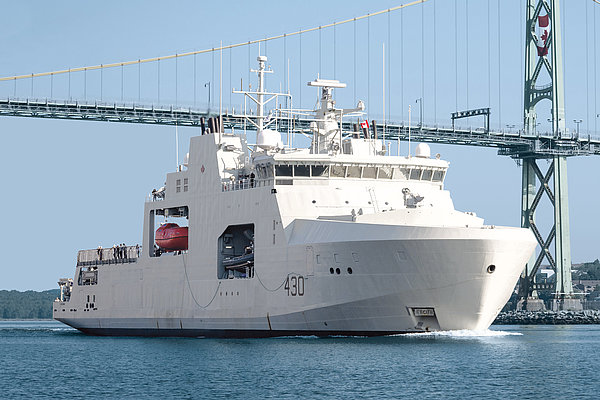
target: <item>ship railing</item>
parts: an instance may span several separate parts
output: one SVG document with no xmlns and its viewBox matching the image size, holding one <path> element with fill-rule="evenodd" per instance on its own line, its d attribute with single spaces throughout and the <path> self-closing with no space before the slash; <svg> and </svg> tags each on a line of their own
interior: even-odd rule
<svg viewBox="0 0 600 400">
<path fill-rule="evenodd" d="M 108 248 L 104 248 L 100 247 L 95 249 L 83 250 L 79 250 L 77 257 L 77 265 L 80 266 L 101 265 L 108 264 L 120 264 L 137 262 L 137 260 L 141 253 L 142 247 L 138 245 L 133 246 L 115 246 Z"/>
<path fill-rule="evenodd" d="M 151 193 L 146 196 L 145 201 L 147 203 L 160 201 L 164 200 L 164 196 L 157 196 Z"/>
<path fill-rule="evenodd" d="M 225 182 L 222 183 L 222 192 L 242 190 L 260 187 L 273 186 L 273 179 L 266 179 L 246 178 L 235 181 Z"/>
</svg>

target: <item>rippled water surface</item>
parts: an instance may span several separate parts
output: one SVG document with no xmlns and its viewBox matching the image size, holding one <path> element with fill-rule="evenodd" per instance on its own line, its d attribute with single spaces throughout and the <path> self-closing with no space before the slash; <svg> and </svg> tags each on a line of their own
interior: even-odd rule
<svg viewBox="0 0 600 400">
<path fill-rule="evenodd" d="M 180 398 L 275 399 L 442 398 L 535 399 L 598 398 L 600 391 L 600 326 L 499 326 L 483 332 L 463 331 L 369 338 L 343 337 L 336 338 L 214 339 L 91 337 L 53 321 L 0 321 L 0 398 Z"/>
</svg>

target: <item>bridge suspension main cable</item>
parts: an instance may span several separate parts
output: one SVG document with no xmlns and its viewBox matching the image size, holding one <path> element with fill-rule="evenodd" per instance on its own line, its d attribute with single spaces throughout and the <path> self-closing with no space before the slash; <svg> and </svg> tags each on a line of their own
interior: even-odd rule
<svg viewBox="0 0 600 400">
<path fill-rule="evenodd" d="M 59 70 L 39 73 L 1 77 L 0 81 L 7 81 L 58 75 L 84 71 L 101 70 L 109 68 L 122 67 L 131 65 L 155 62 L 160 63 L 160 61 L 192 56 L 199 54 L 212 53 L 223 50 L 263 43 L 271 41 L 314 31 L 318 31 L 329 28 L 353 22 L 402 9 L 429 1 L 430 0 L 415 0 L 415 1 L 383 10 L 344 20 L 297 31 L 249 41 L 206 49 L 150 58 L 104 64 Z"/>
</svg>

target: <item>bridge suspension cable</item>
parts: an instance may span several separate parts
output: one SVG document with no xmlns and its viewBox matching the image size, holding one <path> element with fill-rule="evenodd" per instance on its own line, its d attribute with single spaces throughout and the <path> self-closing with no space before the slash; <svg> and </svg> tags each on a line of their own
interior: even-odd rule
<svg viewBox="0 0 600 400">
<path fill-rule="evenodd" d="M 84 71 L 101 70 L 109 68 L 122 67 L 131 65 L 155 62 L 200 54 L 208 53 L 241 47 L 270 41 L 320 30 L 369 18 L 427 2 L 428 0 L 415 0 L 415 1 L 383 10 L 344 20 L 297 31 L 249 41 L 206 49 L 150 58 L 96 65 L 92 66 L 80 67 L 54 71 L 22 75 L 18 75 L 0 78 L 0 81 L 7 81 L 64 74 Z"/>
</svg>

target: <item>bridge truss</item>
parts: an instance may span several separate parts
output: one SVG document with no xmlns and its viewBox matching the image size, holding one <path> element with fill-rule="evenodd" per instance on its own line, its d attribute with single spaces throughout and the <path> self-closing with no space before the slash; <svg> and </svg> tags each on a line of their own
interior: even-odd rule
<svg viewBox="0 0 600 400">
<path fill-rule="evenodd" d="M 409 126 L 408 124 L 389 121 L 384 124 L 378 123 L 376 128 L 378 137 L 388 140 L 412 140 L 421 142 L 498 148 L 499 155 L 506 155 L 516 159 L 563 157 L 589 155 L 600 155 L 600 139 L 573 135 L 566 137 L 558 137 L 554 135 L 541 133 L 527 134 L 523 131 L 511 132 L 492 131 L 484 128 L 475 129 L 454 127 L 426 126 Z M 218 113 L 210 112 L 188 108 L 160 108 L 132 105 L 47 101 L 3 99 L 0 103 L 0 116 L 44 118 L 72 120 L 187 126 L 200 127 L 202 118 L 219 117 Z M 310 123 L 313 119 L 304 115 L 291 118 L 279 118 L 278 128 L 281 132 L 302 133 L 310 136 Z M 223 127 L 229 129 L 254 129 L 243 117 L 226 111 L 223 115 Z M 341 123 L 343 131 L 352 132 L 357 121 L 348 118 Z"/>
</svg>

